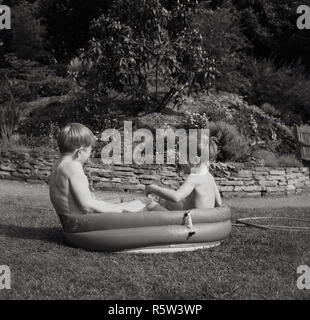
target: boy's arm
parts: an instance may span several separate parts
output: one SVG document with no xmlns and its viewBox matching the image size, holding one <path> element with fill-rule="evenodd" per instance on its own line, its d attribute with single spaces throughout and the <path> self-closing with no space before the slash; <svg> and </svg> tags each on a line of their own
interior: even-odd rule
<svg viewBox="0 0 310 320">
<path fill-rule="evenodd" d="M 220 193 L 218 188 L 213 178 L 214 183 L 215 199 L 215 207 L 221 207 L 222 205 L 222 201 Z"/>
<path fill-rule="evenodd" d="M 190 174 L 185 181 L 177 191 L 165 188 L 155 185 L 151 185 L 146 188 L 146 193 L 147 195 L 153 193 L 158 196 L 167 200 L 175 202 L 179 202 L 184 199 L 191 194 L 192 190 L 193 191 L 195 187 L 195 184 L 194 179 Z"/>
<path fill-rule="evenodd" d="M 79 163 L 72 163 L 69 170 L 68 176 L 70 187 L 72 191 L 73 195 L 79 206 L 84 213 L 91 213 L 114 212 L 122 212 L 124 209 L 124 204 L 115 204 L 103 201 L 100 201 L 93 199 L 90 191 L 88 181 L 82 167 Z"/>
</svg>

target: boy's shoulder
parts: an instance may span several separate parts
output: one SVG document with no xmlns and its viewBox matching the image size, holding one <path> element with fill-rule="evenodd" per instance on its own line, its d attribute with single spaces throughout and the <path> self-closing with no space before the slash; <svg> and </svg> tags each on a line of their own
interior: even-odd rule
<svg viewBox="0 0 310 320">
<path fill-rule="evenodd" d="M 201 176 L 194 173 L 190 173 L 187 177 L 186 181 L 189 183 L 193 184 L 195 185 L 199 183 L 201 177 L 199 177 Z"/>
<path fill-rule="evenodd" d="M 187 178 L 189 182 L 193 183 L 194 184 L 199 184 L 203 182 L 205 183 L 209 183 L 214 181 L 214 179 L 213 175 L 209 172 L 206 172 L 208 173 L 202 175 L 196 174 L 192 174 L 194 173 L 189 174 Z"/>
<path fill-rule="evenodd" d="M 58 165 L 57 170 L 61 172 L 63 174 L 68 177 L 72 176 L 74 174 L 82 174 L 84 173 L 83 169 L 82 164 L 77 161 L 65 161 L 67 162 L 63 162 Z"/>
</svg>

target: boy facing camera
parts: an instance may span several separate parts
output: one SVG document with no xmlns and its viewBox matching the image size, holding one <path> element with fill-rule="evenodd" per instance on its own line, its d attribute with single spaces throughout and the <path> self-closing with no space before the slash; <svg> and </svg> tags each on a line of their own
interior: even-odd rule
<svg viewBox="0 0 310 320">
<path fill-rule="evenodd" d="M 78 123 L 72 123 L 65 126 L 60 132 L 58 136 L 58 145 L 61 155 L 59 160 L 54 164 L 49 182 L 50 188 L 50 199 L 58 215 L 75 214 L 101 213 L 106 212 L 119 212 L 128 211 L 133 212 L 140 211 L 146 206 L 141 201 L 137 200 L 119 204 L 115 204 L 104 201 L 100 201 L 92 198 L 87 177 L 84 172 L 83 166 L 89 158 L 96 143 L 96 139 L 90 129 L 83 125 Z"/>
</svg>

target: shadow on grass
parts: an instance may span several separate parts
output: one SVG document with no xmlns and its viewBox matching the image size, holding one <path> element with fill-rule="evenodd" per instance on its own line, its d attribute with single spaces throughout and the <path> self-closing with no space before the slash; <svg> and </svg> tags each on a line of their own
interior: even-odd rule
<svg viewBox="0 0 310 320">
<path fill-rule="evenodd" d="M 0 235 L 12 238 L 23 239 L 36 240 L 40 240 L 61 245 L 65 245 L 63 239 L 60 228 L 56 227 L 27 227 L 23 226 L 11 225 L 0 224 Z"/>
</svg>

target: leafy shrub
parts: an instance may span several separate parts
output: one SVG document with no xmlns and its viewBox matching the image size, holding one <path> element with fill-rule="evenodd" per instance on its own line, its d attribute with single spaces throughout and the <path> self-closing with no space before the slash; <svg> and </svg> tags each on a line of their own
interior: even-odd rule
<svg viewBox="0 0 310 320">
<path fill-rule="evenodd" d="M 258 149 L 253 152 L 252 155 L 255 161 L 259 163 L 260 165 L 264 166 L 273 167 L 277 167 L 278 165 L 278 159 L 275 153 L 272 152 L 267 150 L 262 149 Z"/>
<path fill-rule="evenodd" d="M 5 76 L 0 78 L 0 93 L 4 94 L 0 97 L 4 100 L 0 101 L 0 138 L 4 141 L 9 141 L 14 134 L 18 126 L 20 119 L 20 109 L 14 96 L 15 93 L 13 89 L 17 90 L 15 85 L 14 87 L 14 82 L 9 80 Z"/>
<path fill-rule="evenodd" d="M 249 105 L 241 96 L 233 94 L 221 92 L 217 94 L 207 95 L 200 95 L 194 99 L 192 98 L 187 99 L 179 108 L 179 112 L 187 114 L 187 112 L 201 114 L 205 114 L 205 117 L 214 122 L 223 121 L 235 126 L 241 134 L 251 140 L 253 144 L 261 145 L 262 143 L 267 149 L 281 154 L 294 153 L 296 149 L 294 135 L 291 129 L 285 125 L 280 119 L 267 114 L 260 108 L 254 105 Z"/>
<path fill-rule="evenodd" d="M 55 126 L 50 128 L 51 129 L 50 133 L 46 136 L 42 136 L 24 135 L 20 135 L 19 138 L 17 145 L 20 145 L 28 147 L 31 149 L 35 149 L 37 150 L 39 148 L 53 150 L 57 150 L 58 148 L 57 143 L 57 139 L 58 127 Z"/>
<path fill-rule="evenodd" d="M 218 161 L 243 161 L 247 160 L 250 155 L 249 141 L 243 136 L 238 132 L 237 128 L 229 124 L 222 121 L 217 122 L 210 122 L 209 126 L 210 132 L 210 137 L 215 137 L 218 142 Z"/>
<path fill-rule="evenodd" d="M 251 141 L 251 145 L 262 146 L 271 151 L 281 154 L 287 154 L 296 152 L 295 138 L 292 130 L 288 127 L 278 118 L 268 115 L 260 108 L 253 105 L 248 105 L 246 101 L 238 95 L 221 92 L 221 93 L 209 95 L 201 95 L 194 99 L 187 99 L 179 108 L 179 113 L 189 114 L 199 114 L 198 119 L 203 113 L 209 121 L 216 122 L 223 121 L 235 126 L 241 134 Z"/>
<path fill-rule="evenodd" d="M 202 120 L 202 128 L 206 120 L 207 119 L 214 122 L 222 120 L 226 122 L 233 123 L 234 117 L 236 113 L 234 109 L 230 107 L 234 102 L 230 99 L 226 98 L 226 94 L 221 93 L 217 94 L 206 95 L 202 94 L 194 98 L 190 97 L 183 100 L 182 104 L 178 107 L 178 111 L 184 113 L 187 117 L 189 122 L 190 120 L 188 116 L 192 115 L 194 121 L 201 122 Z M 202 114 L 204 117 L 202 118 Z M 199 119 L 201 117 L 201 121 Z"/>
<path fill-rule="evenodd" d="M 71 80 L 58 77 L 51 77 L 42 82 L 32 84 L 34 85 L 32 86 L 37 86 L 37 92 L 40 97 L 59 96 L 63 95 L 68 93 L 72 87 L 72 82 Z"/>
<path fill-rule="evenodd" d="M 256 161 L 260 163 L 262 166 L 277 167 L 301 167 L 302 163 L 298 160 L 294 154 L 288 154 L 279 156 L 279 155 L 267 150 L 262 149 L 258 149 L 253 152 L 252 155 Z"/>
<path fill-rule="evenodd" d="M 17 128 L 20 120 L 20 110 L 18 106 L 13 99 L 11 102 L 5 105 L 0 107 L 0 130 L 1 136 L 0 134 L 1 139 L 5 141 L 9 141 L 11 139 Z"/>
<path fill-rule="evenodd" d="M 5 102 L 10 101 L 11 97 L 12 97 L 11 94 L 11 90 L 7 90 L 9 89 L 5 86 L 0 85 L 0 104 L 5 103 Z"/>
<path fill-rule="evenodd" d="M 59 96 L 67 94 L 71 90 L 73 85 L 72 80 L 55 77 L 52 76 L 47 79 L 40 81 L 16 80 L 18 79 L 5 80 L 6 84 L 0 87 L 0 95 L 3 101 L 10 101 L 12 95 L 17 102 L 25 102 L 33 100 L 38 97 L 42 97 Z"/>
<path fill-rule="evenodd" d="M 183 115 L 172 115 L 156 112 L 151 112 L 153 113 L 148 113 L 145 115 L 140 116 L 134 119 L 134 123 L 133 124 L 137 129 L 142 128 L 148 128 L 146 129 L 154 130 L 159 128 L 163 129 L 172 128 L 183 128 L 184 126 L 184 119 Z"/>
<path fill-rule="evenodd" d="M 302 165 L 302 163 L 297 159 L 295 155 L 291 154 L 287 154 L 289 155 L 281 155 L 278 159 L 279 166 L 284 167 L 301 167 Z"/>
<path fill-rule="evenodd" d="M 186 129 L 200 129 L 207 128 L 209 124 L 209 120 L 206 115 L 206 113 L 202 113 L 202 114 L 194 112 L 192 113 L 188 111 L 186 111 L 185 116 L 186 114 L 185 125 Z"/>
<path fill-rule="evenodd" d="M 21 81 L 11 80 L 11 91 L 16 101 L 31 101 L 35 96 L 29 84 L 29 82 L 25 81 Z"/>
<path fill-rule="evenodd" d="M 19 131 L 22 134 L 37 136 L 49 136 L 52 127 L 61 127 L 70 122 L 79 122 L 84 124 L 94 131 L 100 131 L 106 128 L 118 128 L 123 126 L 122 122 L 124 119 L 128 119 L 128 113 L 119 111 L 119 113 L 115 114 L 113 113 L 119 108 L 121 104 L 124 104 L 124 108 L 128 112 L 129 108 L 124 101 L 116 101 L 106 100 L 102 106 L 101 100 L 99 102 L 90 95 L 80 92 L 69 98 L 64 101 L 54 101 L 41 108 L 37 108 L 31 112 L 28 118 L 21 125 Z"/>
<path fill-rule="evenodd" d="M 266 60 L 260 61 L 256 59 L 249 58 L 245 67 L 245 73 L 251 84 L 250 91 L 244 92 L 248 101 L 257 105 L 268 103 L 274 106 L 280 113 L 282 118 L 287 124 L 291 125 L 295 123 L 301 123 L 310 119 L 310 114 L 308 106 L 310 105 L 310 79 L 306 76 L 304 68 L 301 66 L 284 66 L 277 68 L 273 60 Z"/>
<path fill-rule="evenodd" d="M 265 113 L 270 115 L 273 116 L 277 117 L 280 116 L 280 112 L 272 105 L 268 103 L 265 103 L 260 106 L 260 107 Z"/>
<path fill-rule="evenodd" d="M 0 151 L 9 151 L 7 150 L 18 152 L 16 153 L 20 155 L 21 152 L 31 153 L 40 155 L 45 154 L 54 154 L 55 156 L 55 151 L 58 151 L 57 139 L 55 137 L 52 139 L 49 137 L 41 136 L 39 137 L 28 135 L 15 134 L 11 140 L 1 141 L 0 147 Z"/>
</svg>

